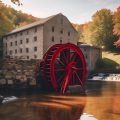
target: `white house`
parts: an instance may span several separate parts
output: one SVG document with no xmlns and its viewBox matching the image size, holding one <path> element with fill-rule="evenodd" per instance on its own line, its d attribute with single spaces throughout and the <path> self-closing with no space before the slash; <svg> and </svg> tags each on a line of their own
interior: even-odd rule
<svg viewBox="0 0 120 120">
<path fill-rule="evenodd" d="M 42 58 L 44 54 L 47 50 L 50 47 L 54 44 L 59 43 L 65 43 L 69 42 L 73 43 L 77 45 L 78 36 L 76 31 L 68 19 L 64 15 L 60 13 L 60 14 L 55 15 L 45 18 L 33 23 L 19 28 L 12 31 L 4 36 L 3 37 L 3 57 L 7 56 L 11 56 L 14 58 L 18 57 L 16 58 L 33 59 L 42 59 Z"/>
</svg>

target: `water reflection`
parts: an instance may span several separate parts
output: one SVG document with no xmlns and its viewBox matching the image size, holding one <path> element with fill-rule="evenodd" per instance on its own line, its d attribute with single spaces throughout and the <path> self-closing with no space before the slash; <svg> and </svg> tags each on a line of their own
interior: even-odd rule
<svg viewBox="0 0 120 120">
<path fill-rule="evenodd" d="M 21 97 L 18 101 L 12 102 L 8 104 L 4 104 L 0 106 L 0 119 L 3 120 L 39 120 L 78 120 L 83 112 L 83 110 L 85 106 L 86 101 L 86 97 L 74 96 L 67 96 L 49 95 L 33 95 L 33 96 Z"/>
<path fill-rule="evenodd" d="M 102 86 L 101 85 L 100 89 L 97 89 L 94 85 L 94 89 L 92 92 L 90 88 L 90 93 L 88 89 L 87 100 L 86 106 L 84 110 L 87 113 L 92 114 L 99 120 L 120 120 L 120 89 L 119 85 L 120 87 L 120 82 L 107 82 L 103 81 L 103 83 L 101 80 Z M 100 83 L 96 82 L 97 85 L 95 86 L 99 85 L 99 84 Z M 95 85 L 95 81 L 94 84 Z"/>
<path fill-rule="evenodd" d="M 39 118 L 41 118 L 41 120 L 78 120 L 83 112 L 83 111 L 85 104 L 86 99 L 85 97 L 69 96 L 46 96 L 46 101 L 44 98 L 44 101 L 40 101 L 34 102 L 31 103 L 31 106 L 34 107 L 35 111 L 36 109 L 39 115 Z"/>
<path fill-rule="evenodd" d="M 19 98 L 17 101 L 8 103 L 6 104 L 1 104 L 0 107 L 0 120 L 49 120 L 97 120 L 120 120 L 120 82 L 104 82 L 106 81 L 96 82 L 94 81 L 87 84 L 86 89 L 87 89 L 86 96 L 67 96 L 48 94 L 39 94 L 19 96 Z M 82 114 L 83 112 L 88 114 Z"/>
</svg>

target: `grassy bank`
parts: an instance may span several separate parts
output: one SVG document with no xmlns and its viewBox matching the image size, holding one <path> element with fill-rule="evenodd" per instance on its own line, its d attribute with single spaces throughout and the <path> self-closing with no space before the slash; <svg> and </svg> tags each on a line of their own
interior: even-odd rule
<svg viewBox="0 0 120 120">
<path fill-rule="evenodd" d="M 120 65 L 120 52 L 117 53 L 108 51 L 103 51 L 102 54 L 102 58 L 106 58 L 111 60 L 115 62 Z"/>
<path fill-rule="evenodd" d="M 98 60 L 96 66 L 97 64 L 96 69 L 95 71 L 98 72 L 112 72 L 117 73 L 115 72 L 119 73 L 120 71 L 120 52 L 116 52 L 106 51 L 102 51 L 102 60 Z"/>
</svg>

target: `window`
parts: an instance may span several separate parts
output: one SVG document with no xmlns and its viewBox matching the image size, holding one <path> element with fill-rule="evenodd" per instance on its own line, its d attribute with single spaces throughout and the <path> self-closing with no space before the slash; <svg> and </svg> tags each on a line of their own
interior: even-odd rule
<svg viewBox="0 0 120 120">
<path fill-rule="evenodd" d="M 29 56 L 27 56 L 27 59 L 29 59 Z"/>
<path fill-rule="evenodd" d="M 12 34 L 10 37 L 13 38 Z"/>
<path fill-rule="evenodd" d="M 15 45 L 17 45 L 17 41 L 15 41 Z"/>
<path fill-rule="evenodd" d="M 7 41 L 7 36 L 6 39 Z"/>
<path fill-rule="evenodd" d="M 10 55 L 12 55 L 12 50 L 10 50 Z"/>
<path fill-rule="evenodd" d="M 29 43 L 29 38 L 26 38 L 26 43 Z"/>
<path fill-rule="evenodd" d="M 60 38 L 60 43 L 62 43 L 62 40 Z"/>
<path fill-rule="evenodd" d="M 20 48 L 20 53 L 22 53 L 22 48 Z"/>
<path fill-rule="evenodd" d="M 15 49 L 15 55 L 17 53 L 17 49 Z"/>
<path fill-rule="evenodd" d="M 10 42 L 10 46 L 14 45 L 12 44 L 14 43 Z"/>
<path fill-rule="evenodd" d="M 37 51 L 37 47 L 34 47 L 34 51 Z"/>
<path fill-rule="evenodd" d="M 70 36 L 70 32 L 68 32 L 68 36 Z"/>
<path fill-rule="evenodd" d="M 6 46 L 7 48 L 7 44 L 6 42 Z"/>
<path fill-rule="evenodd" d="M 52 42 L 54 42 L 54 36 L 52 36 Z"/>
<path fill-rule="evenodd" d="M 34 41 L 37 41 L 37 36 L 35 36 L 34 39 Z"/>
<path fill-rule="evenodd" d="M 54 32 L 54 26 L 52 26 L 52 32 Z"/>
<path fill-rule="evenodd" d="M 29 48 L 26 48 L 26 53 L 30 52 L 29 51 Z"/>
<path fill-rule="evenodd" d="M 20 40 L 20 44 L 22 44 L 22 40 Z"/>
<path fill-rule="evenodd" d="M 35 27 L 35 32 L 37 32 L 37 27 Z"/>
<path fill-rule="evenodd" d="M 37 57 L 37 55 L 34 55 L 35 60 Z"/>
<path fill-rule="evenodd" d="M 21 39 L 20 42 L 21 45 L 23 43 Z"/>
<path fill-rule="evenodd" d="M 60 33 L 63 34 L 63 29 L 61 29 Z"/>
<path fill-rule="evenodd" d="M 60 43 L 62 43 L 62 37 L 60 37 Z"/>
</svg>

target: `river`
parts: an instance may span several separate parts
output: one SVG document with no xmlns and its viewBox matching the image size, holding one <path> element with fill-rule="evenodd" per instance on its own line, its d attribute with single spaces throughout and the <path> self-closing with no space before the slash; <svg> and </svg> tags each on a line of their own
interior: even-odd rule
<svg viewBox="0 0 120 120">
<path fill-rule="evenodd" d="M 36 93 L 35 92 L 30 94 L 23 94 L 19 95 L 17 100 L 10 102 L 2 104 L 0 104 L 0 120 L 120 120 L 120 82 L 104 81 L 88 81 L 86 85 L 86 95 L 61 95 L 50 93 L 49 94 L 45 93 L 44 94 L 40 92 Z"/>
</svg>

